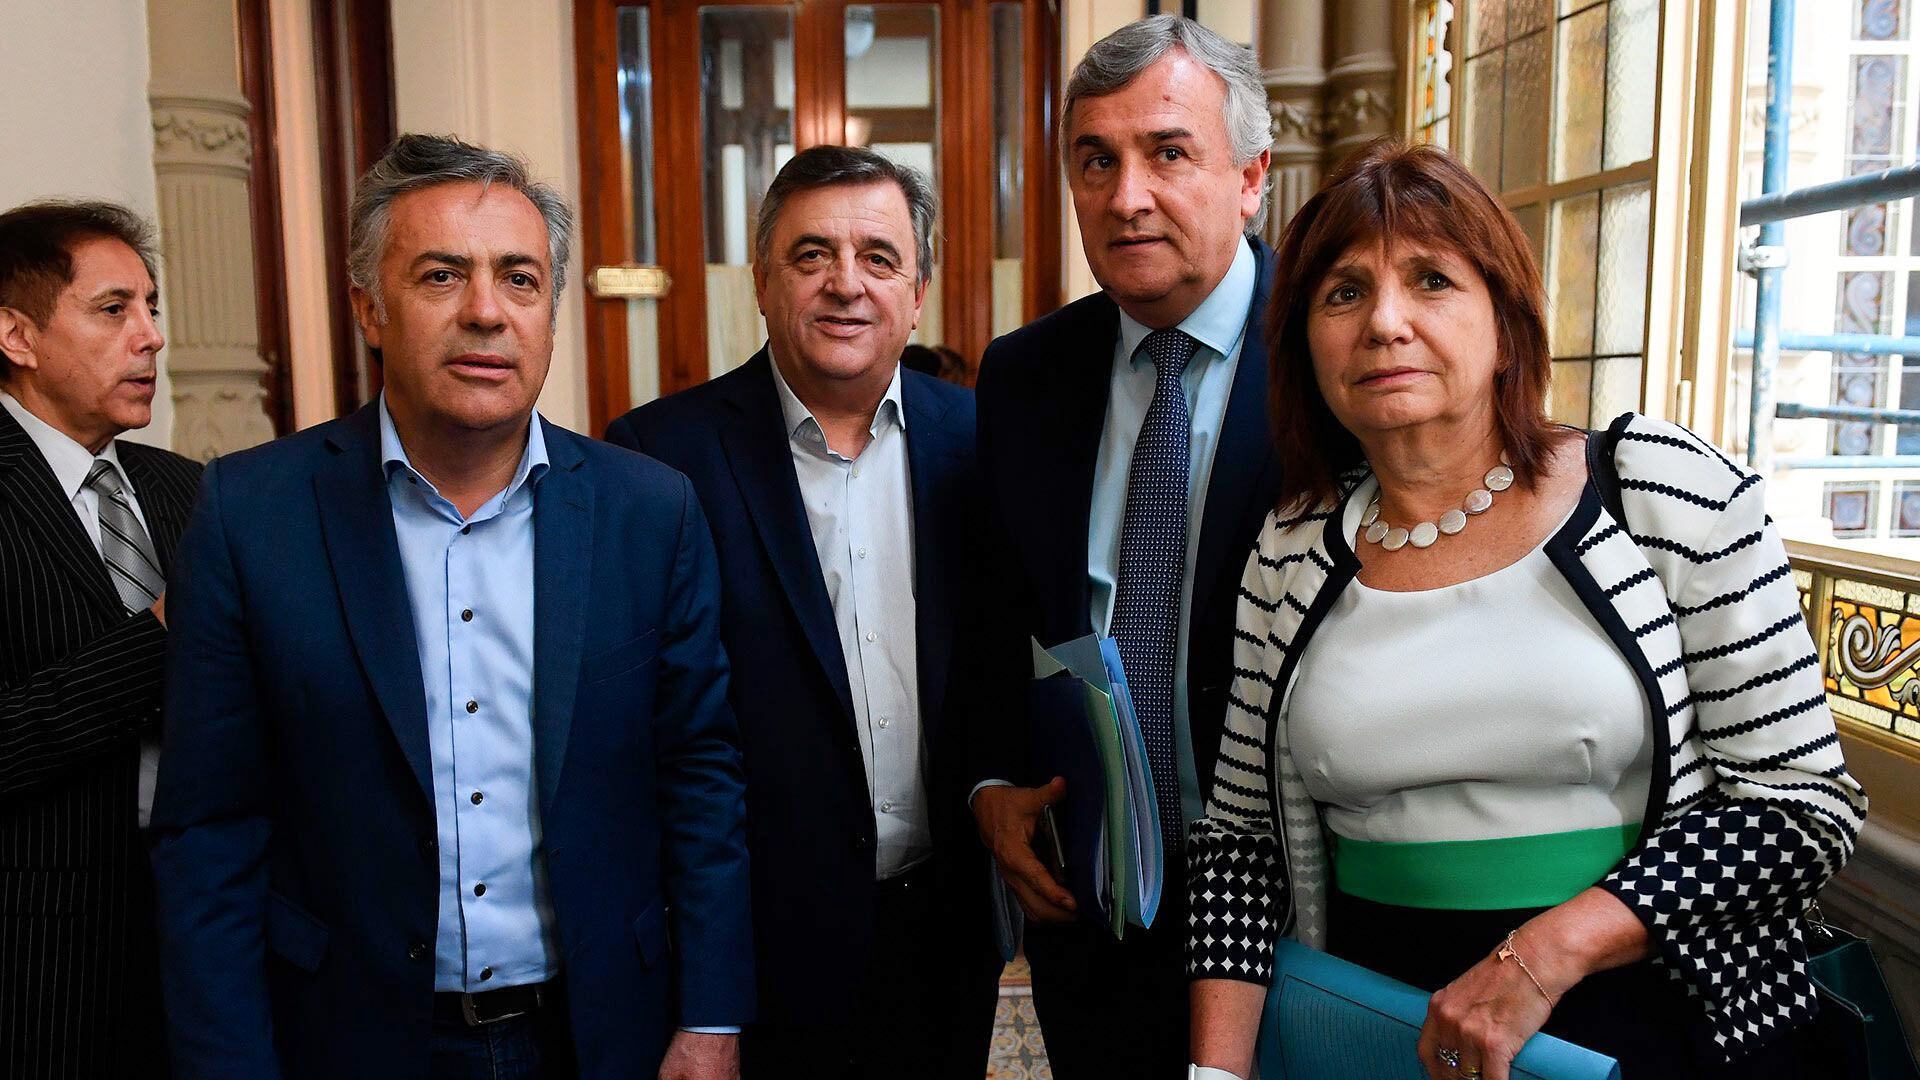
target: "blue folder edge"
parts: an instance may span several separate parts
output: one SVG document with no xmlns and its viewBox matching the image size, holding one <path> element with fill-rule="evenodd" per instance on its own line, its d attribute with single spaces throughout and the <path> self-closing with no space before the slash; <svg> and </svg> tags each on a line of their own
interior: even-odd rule
<svg viewBox="0 0 1920 1080">
<path fill-rule="evenodd" d="M 1283 939 L 1277 945 L 1274 979 L 1263 1015 L 1256 1059 L 1258 1080 L 1290 1080 L 1282 1048 L 1289 1045 L 1289 1033 L 1279 1030 L 1289 1012 L 1276 1006 L 1283 993 L 1306 993 L 1325 998 L 1330 1003 L 1358 1006 L 1394 1030 L 1390 1038 L 1404 1042 L 1405 1060 L 1414 1067 L 1410 1076 L 1425 1076 L 1417 1066 L 1415 1049 L 1426 1014 L 1428 995 L 1418 989 L 1290 939 Z M 1613 1059 L 1545 1034 L 1538 1034 L 1528 1041 L 1512 1065 L 1516 1080 L 1620 1080 L 1620 1068 Z M 1290 1033 L 1293 1039 L 1320 1045 L 1341 1045 L 1343 1032 L 1325 1029 Z M 1365 1038 L 1382 1038 L 1379 1022 L 1369 1022 Z M 1338 1010 L 1316 1010 L 1322 1017 L 1340 1014 Z M 1360 1031 L 1346 1033 L 1347 1037 L 1360 1037 Z"/>
</svg>

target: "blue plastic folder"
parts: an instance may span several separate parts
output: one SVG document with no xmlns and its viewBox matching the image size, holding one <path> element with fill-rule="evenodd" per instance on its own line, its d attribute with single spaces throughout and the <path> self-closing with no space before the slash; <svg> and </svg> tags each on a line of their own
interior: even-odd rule
<svg viewBox="0 0 1920 1080">
<path fill-rule="evenodd" d="M 1030 695 L 1035 764 L 1043 779 L 1056 775 L 1066 777 L 1069 794 L 1054 816 L 1066 861 L 1067 883 L 1084 915 L 1122 937 L 1127 926 L 1150 927 L 1157 913 L 1164 875 L 1157 806 L 1145 748 L 1114 639 L 1089 636 L 1046 649 L 1033 644 L 1035 680 Z"/>
<path fill-rule="evenodd" d="M 1430 996 L 1410 986 L 1287 938 L 1278 943 L 1275 977 L 1263 1014 L 1257 1056 L 1257 1080 L 1428 1080 L 1415 1051 Z M 1620 1068 L 1613 1059 L 1545 1034 L 1537 1034 L 1525 1045 L 1511 1067 L 1513 1080 L 1620 1080 Z"/>
</svg>

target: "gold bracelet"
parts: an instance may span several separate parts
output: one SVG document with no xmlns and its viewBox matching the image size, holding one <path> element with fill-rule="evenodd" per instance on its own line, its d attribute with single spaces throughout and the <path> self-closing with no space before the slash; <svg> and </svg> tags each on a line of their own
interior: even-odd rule
<svg viewBox="0 0 1920 1080">
<path fill-rule="evenodd" d="M 1518 929 L 1510 932 L 1496 953 L 1496 959 L 1502 962 L 1510 960 L 1517 965 L 1551 1008 L 1557 1007 L 1557 1003 L 1540 982 L 1514 947 L 1514 942 Z"/>
</svg>

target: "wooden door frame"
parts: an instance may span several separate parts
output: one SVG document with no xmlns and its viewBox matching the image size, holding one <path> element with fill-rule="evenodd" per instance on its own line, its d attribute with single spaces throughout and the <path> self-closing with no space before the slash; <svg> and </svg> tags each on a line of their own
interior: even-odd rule
<svg viewBox="0 0 1920 1080">
<path fill-rule="evenodd" d="M 363 344 L 350 300 L 347 265 L 350 208 L 353 188 L 358 178 L 380 159 L 397 136 L 389 0 L 311 0 L 315 60 L 324 244 L 333 303 L 331 332 L 336 415 L 346 416 L 363 404 L 358 361 Z M 378 366 L 369 363 L 367 401 L 379 393 L 382 375 Z"/>
<path fill-rule="evenodd" d="M 279 185 L 270 6 L 267 0 L 239 0 L 236 10 L 243 92 L 250 106 L 248 122 L 251 149 L 249 182 L 256 311 L 259 351 L 267 366 L 261 377 L 266 393 L 264 407 L 277 437 L 294 431 L 294 408 L 291 379 L 289 314 L 285 287 L 284 234 Z"/>
<path fill-rule="evenodd" d="M 945 343 L 976 363 L 992 332 L 992 125 L 953 122 L 959 118 L 992 116 L 992 5 L 974 0 L 878 0 L 877 4 L 935 2 L 939 8 L 940 158 L 942 316 Z M 618 68 L 617 10 L 634 0 L 574 0 L 576 91 L 583 197 L 579 269 L 583 279 L 592 267 L 627 262 L 625 189 L 592 178 L 622 176 L 615 74 Z M 1024 111 L 1023 314 L 1029 320 L 1057 307 L 1061 301 L 1060 196 L 1057 164 L 1059 9 L 1051 0 L 1016 0 L 1024 6 L 1023 85 L 1029 105 Z M 659 391 L 663 396 L 705 381 L 707 375 L 705 201 L 700 184 L 671 183 L 657 171 L 654 188 L 658 265 L 669 275 L 673 300 L 659 305 Z M 655 161 L 698 162 L 701 151 L 701 113 L 660 88 L 699 86 L 699 7 L 772 5 L 766 0 L 640 0 L 648 9 Z M 791 6 L 795 58 L 794 144 L 796 149 L 846 141 L 844 15 L 848 0 L 811 0 Z M 587 297 L 585 305 L 590 427 L 597 432 L 630 407 L 627 303 Z"/>
</svg>

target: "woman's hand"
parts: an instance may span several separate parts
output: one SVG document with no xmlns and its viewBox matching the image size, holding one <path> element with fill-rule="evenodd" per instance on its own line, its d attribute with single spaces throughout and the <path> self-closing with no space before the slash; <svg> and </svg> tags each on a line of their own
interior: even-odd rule
<svg viewBox="0 0 1920 1080">
<path fill-rule="evenodd" d="M 1540 1030 L 1563 995 L 1590 974 L 1642 960 L 1650 953 L 1645 925 L 1611 893 L 1593 887 L 1522 925 L 1511 938 L 1513 954 L 1503 958 L 1499 948 L 1432 996 L 1418 1046 L 1419 1057 L 1434 1080 L 1508 1080 L 1510 1064 L 1529 1038 Z"/>
<path fill-rule="evenodd" d="M 1432 996 L 1418 1046 L 1418 1053 L 1432 1080 L 1459 1080 L 1477 1077 L 1487 1080 L 1507 1080 L 1510 1063 L 1529 1038 L 1541 1029 L 1551 1013 L 1551 1004 L 1515 961 L 1499 959 L 1497 953 L 1490 955 Z M 1524 936 L 1516 936 L 1516 949 L 1525 949 Z"/>
</svg>

